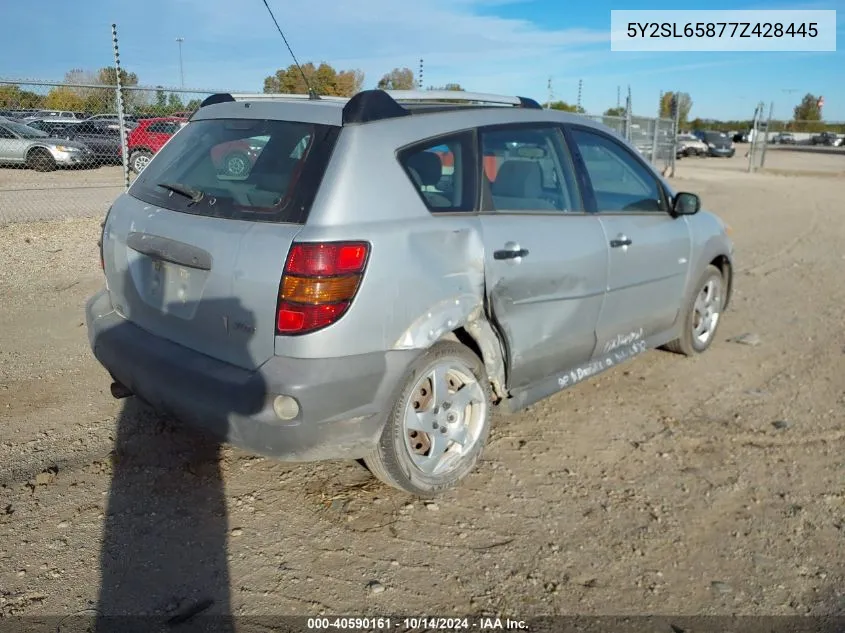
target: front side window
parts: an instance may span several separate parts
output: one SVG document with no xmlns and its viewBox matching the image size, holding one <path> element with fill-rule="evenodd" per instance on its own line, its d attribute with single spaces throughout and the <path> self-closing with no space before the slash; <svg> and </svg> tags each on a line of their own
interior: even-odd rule
<svg viewBox="0 0 845 633">
<path fill-rule="evenodd" d="M 572 132 L 572 136 L 583 159 L 595 197 L 598 212 L 656 212 L 666 210 L 658 181 L 651 172 L 624 147 L 617 142 L 601 134 L 575 128 Z"/>
<path fill-rule="evenodd" d="M 273 222 L 302 222 L 321 179 L 337 136 L 337 127 L 275 120 L 214 119 L 191 122 L 164 146 L 142 172 L 130 189 L 129 194 L 145 201 L 174 210 L 201 215 Z"/>
<path fill-rule="evenodd" d="M 453 135 L 423 142 L 400 151 L 399 160 L 406 173 L 428 208 L 431 212 L 463 212 L 477 210 L 477 181 L 473 147 L 473 136 L 470 132 Z"/>
</svg>

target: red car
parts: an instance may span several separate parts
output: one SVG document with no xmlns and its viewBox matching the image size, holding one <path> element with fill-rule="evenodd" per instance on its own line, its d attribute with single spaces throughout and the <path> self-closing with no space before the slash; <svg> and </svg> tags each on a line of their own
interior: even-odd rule
<svg viewBox="0 0 845 633">
<path fill-rule="evenodd" d="M 248 139 L 242 139 L 221 143 L 213 147 L 210 152 L 212 160 L 217 169 L 224 175 L 239 178 L 246 177 L 263 149 L 269 137 L 257 137 Z"/>
<path fill-rule="evenodd" d="M 175 117 L 158 117 L 140 120 L 137 127 L 130 132 L 127 138 L 130 168 L 136 173 L 140 173 L 147 165 L 153 156 L 183 125 L 187 123 L 187 119 Z"/>
</svg>

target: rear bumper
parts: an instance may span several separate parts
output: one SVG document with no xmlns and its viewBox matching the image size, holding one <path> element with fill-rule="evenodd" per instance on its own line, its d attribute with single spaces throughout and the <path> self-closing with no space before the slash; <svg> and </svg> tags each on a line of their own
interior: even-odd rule
<svg viewBox="0 0 845 633">
<path fill-rule="evenodd" d="M 192 426 L 206 431 L 218 439 L 252 452 L 287 461 L 313 461 L 329 459 L 357 459 L 369 453 L 377 443 L 386 418 L 385 414 L 393 405 L 397 389 L 409 365 L 416 357 L 416 351 L 397 351 L 324 359 L 302 359 L 273 357 L 254 372 L 209 357 L 147 332 L 123 318 L 113 310 L 107 291 L 102 290 L 90 299 L 86 307 L 86 318 L 90 345 L 95 357 L 113 377 L 154 408 Z M 294 420 L 282 421 L 274 412 L 273 401 L 278 394 L 294 397 L 299 405 L 299 414 Z"/>
<path fill-rule="evenodd" d="M 735 154 L 735 148 L 710 148 L 709 152 L 711 156 L 726 157 L 733 157 Z"/>
</svg>

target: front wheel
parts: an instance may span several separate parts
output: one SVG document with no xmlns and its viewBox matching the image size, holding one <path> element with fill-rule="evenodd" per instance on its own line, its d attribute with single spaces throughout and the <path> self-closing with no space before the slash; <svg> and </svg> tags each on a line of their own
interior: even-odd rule
<svg viewBox="0 0 845 633">
<path fill-rule="evenodd" d="M 27 157 L 27 165 L 32 169 L 39 172 L 48 172 L 53 171 L 58 167 L 55 160 L 48 150 L 41 148 L 35 148 L 30 151 Z"/>
<path fill-rule="evenodd" d="M 683 316 L 683 329 L 680 337 L 664 346 L 670 351 L 688 356 L 702 353 L 708 349 L 714 339 L 720 321 L 726 295 L 726 280 L 721 271 L 713 265 L 709 265 L 701 276 L 694 293 L 685 306 Z"/>
<path fill-rule="evenodd" d="M 442 341 L 435 344 L 411 365 L 393 408 L 390 412 L 378 444 L 371 454 L 363 460 L 373 475 L 388 485 L 419 496 L 433 496 L 454 487 L 474 469 L 489 434 L 491 409 L 491 387 L 482 362 L 472 351 L 457 342 Z"/>
<path fill-rule="evenodd" d="M 148 150 L 136 150 L 130 155 L 129 164 L 130 168 L 137 174 L 140 174 L 149 163 L 153 155 Z"/>
</svg>

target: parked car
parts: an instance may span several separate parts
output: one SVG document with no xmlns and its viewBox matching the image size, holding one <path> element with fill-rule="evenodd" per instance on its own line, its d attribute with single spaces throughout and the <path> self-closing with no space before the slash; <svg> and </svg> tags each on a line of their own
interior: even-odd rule
<svg viewBox="0 0 845 633">
<path fill-rule="evenodd" d="M 85 145 L 92 151 L 94 158 L 98 164 L 111 164 L 120 162 L 122 158 L 120 133 L 119 128 L 114 128 L 103 122 L 87 120 L 66 127 L 61 133 L 63 137 L 69 140 L 77 141 Z"/>
<path fill-rule="evenodd" d="M 110 374 L 115 398 L 137 396 L 157 409 L 251 451 L 286 460 L 363 459 L 372 473 L 388 484 L 417 495 L 434 495 L 458 484 L 473 470 L 488 436 L 493 408 L 512 413 L 658 346 L 694 357 L 711 347 L 731 294 L 734 249 L 724 222 L 702 208 L 698 195 L 676 190 L 616 132 L 583 116 L 542 108 L 535 100 L 443 91 L 397 92 L 366 90 L 349 100 L 214 96 L 159 150 L 106 214 L 100 245 L 106 285 L 86 303 L 86 320 L 92 352 Z M 218 145 L 265 142 L 245 179 L 220 174 L 213 156 Z M 434 110 L 421 105 L 434 99 L 491 103 L 487 108 L 450 103 Z M 452 156 L 448 172 L 441 156 Z"/>
<path fill-rule="evenodd" d="M 796 140 L 794 134 L 787 132 L 782 132 L 774 135 L 771 140 L 773 144 L 796 144 Z"/>
<path fill-rule="evenodd" d="M 94 156 L 88 147 L 78 142 L 49 137 L 46 133 L 15 121 L 0 118 L 0 165 L 24 165 L 37 171 L 52 171 L 59 167 L 68 167 L 91 166 L 94 161 Z"/>
<path fill-rule="evenodd" d="M 142 119 L 138 122 L 138 126 L 131 130 L 127 139 L 127 146 L 129 154 L 129 166 L 136 173 L 140 173 L 147 165 L 154 154 L 186 123 L 185 119 L 170 117 L 155 117 L 157 118 Z"/>
<path fill-rule="evenodd" d="M 238 140 L 227 143 L 222 143 L 214 147 L 211 151 L 211 156 L 216 168 L 222 173 L 234 177 L 246 177 L 263 149 L 269 137 L 265 136 L 252 138 L 246 141 Z"/>
<path fill-rule="evenodd" d="M 810 141 L 812 145 L 823 145 L 837 147 L 841 145 L 843 141 L 838 135 L 832 132 L 826 131 L 812 137 L 811 137 Z"/>
<path fill-rule="evenodd" d="M 733 157 L 736 151 L 733 141 L 726 133 L 712 130 L 694 132 L 694 134 L 707 146 L 709 155 L 719 157 Z"/>
<path fill-rule="evenodd" d="M 38 119 L 29 121 L 26 125 L 34 129 L 44 132 L 50 136 L 56 136 L 61 134 L 67 128 L 76 124 L 75 122 L 71 122 L 59 120 L 46 120 Z"/>
<path fill-rule="evenodd" d="M 709 149 L 706 143 L 694 135 L 690 134 L 683 134 L 678 136 L 677 141 L 678 152 L 684 156 L 705 156 L 709 154 Z"/>
<path fill-rule="evenodd" d="M 85 119 L 87 121 L 119 121 L 120 116 L 116 113 L 102 113 L 100 114 L 93 115 Z M 126 114 L 123 118 L 125 122 L 136 122 L 139 120 L 139 116 Z"/>
<path fill-rule="evenodd" d="M 75 122 L 85 118 L 84 114 L 71 111 L 49 110 L 39 110 L 22 119 L 24 123 L 39 119 L 41 120 L 48 119 L 56 121 L 69 122 Z"/>
<path fill-rule="evenodd" d="M 0 111 L 0 117 L 11 120 L 17 121 L 21 121 L 25 118 L 31 115 L 38 111 L 31 109 L 5 109 Z"/>
</svg>

